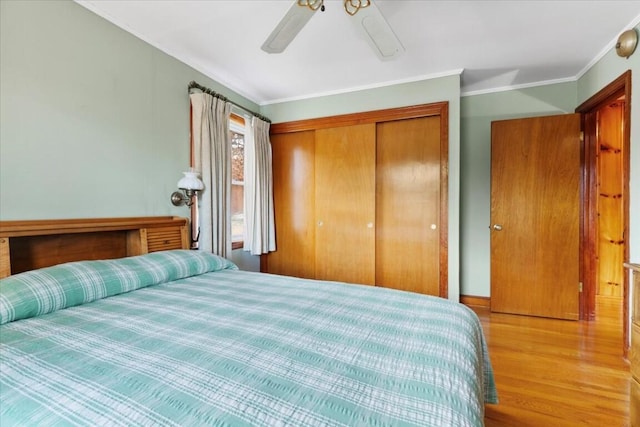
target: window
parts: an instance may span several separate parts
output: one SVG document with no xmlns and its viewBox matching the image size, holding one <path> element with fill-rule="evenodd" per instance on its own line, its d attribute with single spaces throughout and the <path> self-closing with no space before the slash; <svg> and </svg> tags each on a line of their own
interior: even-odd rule
<svg viewBox="0 0 640 427">
<path fill-rule="evenodd" d="M 244 145 L 245 119 L 232 113 L 229 125 L 231 136 L 232 179 L 231 190 L 231 206 L 232 248 L 237 249 L 242 248 L 244 237 Z"/>
</svg>

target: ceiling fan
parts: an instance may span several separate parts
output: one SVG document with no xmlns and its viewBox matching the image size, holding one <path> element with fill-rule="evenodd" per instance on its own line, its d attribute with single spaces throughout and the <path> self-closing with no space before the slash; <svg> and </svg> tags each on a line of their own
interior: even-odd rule
<svg viewBox="0 0 640 427">
<path fill-rule="evenodd" d="M 389 60 L 395 58 L 404 52 L 404 48 L 379 10 L 372 0 L 344 0 L 343 4 L 346 13 L 350 15 L 351 20 L 359 29 L 363 33 L 364 37 L 381 60 Z M 286 48 L 318 10 L 325 11 L 324 0 L 295 0 L 288 11 L 260 48 L 267 53 L 282 53 Z"/>
</svg>

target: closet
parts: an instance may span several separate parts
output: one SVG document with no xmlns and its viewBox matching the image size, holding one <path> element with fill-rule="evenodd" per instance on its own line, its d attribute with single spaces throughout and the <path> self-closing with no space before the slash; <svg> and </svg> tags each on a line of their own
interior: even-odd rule
<svg viewBox="0 0 640 427">
<path fill-rule="evenodd" d="M 273 154 L 274 198 L 277 251 L 262 257 L 262 271 L 293 276 L 381 286 L 447 297 L 447 223 L 448 103 L 431 104 L 276 124 L 271 126 L 271 139 Z"/>
</svg>

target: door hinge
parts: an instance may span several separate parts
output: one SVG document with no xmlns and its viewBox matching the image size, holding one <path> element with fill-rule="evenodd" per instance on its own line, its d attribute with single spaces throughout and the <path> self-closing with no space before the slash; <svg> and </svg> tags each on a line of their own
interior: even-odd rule
<svg viewBox="0 0 640 427">
<path fill-rule="evenodd" d="M 580 142 L 584 142 L 584 131 L 580 131 L 580 133 L 579 138 Z"/>
<path fill-rule="evenodd" d="M 582 291 L 583 293 L 583 283 L 581 282 L 579 282 L 579 286 L 578 286 L 580 294 Z"/>
</svg>

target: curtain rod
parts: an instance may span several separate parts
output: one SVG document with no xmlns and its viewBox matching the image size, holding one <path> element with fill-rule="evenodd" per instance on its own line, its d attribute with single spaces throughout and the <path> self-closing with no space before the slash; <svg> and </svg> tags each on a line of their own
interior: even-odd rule
<svg viewBox="0 0 640 427">
<path fill-rule="evenodd" d="M 188 93 L 190 94 L 192 89 L 197 89 L 203 92 L 213 96 L 223 101 L 228 102 L 239 108 L 264 121 L 271 123 L 270 119 L 258 113 L 256 113 L 230 100 L 224 96 L 220 94 L 209 88 L 203 86 L 199 84 L 192 80 L 188 85 Z"/>
</svg>

